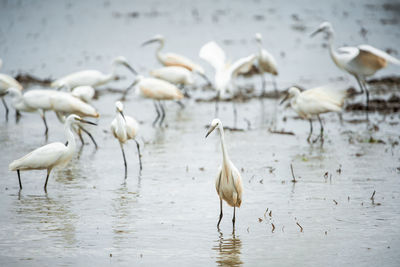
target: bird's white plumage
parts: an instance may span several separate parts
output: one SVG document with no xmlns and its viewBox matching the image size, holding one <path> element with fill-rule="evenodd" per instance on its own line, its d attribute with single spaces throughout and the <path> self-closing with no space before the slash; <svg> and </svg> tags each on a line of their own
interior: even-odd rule
<svg viewBox="0 0 400 267">
<path fill-rule="evenodd" d="M 187 68 L 176 66 L 171 66 L 169 67 L 164 67 L 160 68 L 150 71 L 150 75 L 156 78 L 164 80 L 174 84 L 191 85 L 194 83 L 193 74 Z"/>
<path fill-rule="evenodd" d="M 123 112 L 123 108 L 122 103 L 118 101 L 119 102 L 116 102 L 117 113 L 111 124 L 111 130 L 114 136 L 114 137 L 118 139 L 120 143 L 124 143 L 128 140 L 130 139 L 134 139 L 139 129 L 139 125 L 137 121 L 132 117 L 126 115 L 122 116 L 121 112 Z"/>
<path fill-rule="evenodd" d="M 340 112 L 344 103 L 344 99 L 346 94 L 344 90 L 339 90 L 332 85 L 330 86 L 324 86 L 311 89 L 301 92 L 297 87 L 291 87 L 289 90 L 289 94 L 292 98 L 290 103 L 292 108 L 304 119 L 309 119 L 316 115 L 328 112 Z"/>
<path fill-rule="evenodd" d="M 23 86 L 17 81 L 12 77 L 8 75 L 0 73 L 0 95 L 4 94 L 7 90 L 8 89 L 12 87 L 15 88 L 19 89 L 21 91 L 23 90 Z"/>
<path fill-rule="evenodd" d="M 226 57 L 225 53 L 222 49 L 216 42 L 212 41 L 209 42 L 202 46 L 199 52 L 199 57 L 201 58 L 210 64 L 215 70 L 219 70 L 225 68 L 226 62 Z"/>
<path fill-rule="evenodd" d="M 75 87 L 71 92 L 72 95 L 78 98 L 87 103 L 90 103 L 93 98 L 95 94 L 95 91 L 93 87 L 91 86 L 77 86 L 79 87 Z"/>
<path fill-rule="evenodd" d="M 266 49 L 262 48 L 262 37 L 260 33 L 256 33 L 256 38 L 259 48 L 259 50 L 257 55 L 257 59 L 258 67 L 260 71 L 270 73 L 273 75 L 278 75 L 277 64 L 275 58 Z"/>
<path fill-rule="evenodd" d="M 138 82 L 136 86 L 137 88 L 137 93 L 142 96 L 148 98 L 159 100 L 179 100 L 183 98 L 182 92 L 174 85 L 166 81 L 155 78 L 138 77 Z"/>
</svg>

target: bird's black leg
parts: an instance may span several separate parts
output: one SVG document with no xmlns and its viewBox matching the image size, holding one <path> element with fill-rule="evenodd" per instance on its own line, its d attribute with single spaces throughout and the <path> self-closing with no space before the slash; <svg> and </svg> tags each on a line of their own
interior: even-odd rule
<svg viewBox="0 0 400 267">
<path fill-rule="evenodd" d="M 22 189 L 22 185 L 20 177 L 20 170 L 17 170 L 17 172 L 19 183 L 20 191 Z"/>
<path fill-rule="evenodd" d="M 364 89 L 360 80 L 358 76 L 355 76 L 356 79 L 361 90 L 360 94 L 362 94 L 364 91 Z"/>
<path fill-rule="evenodd" d="M 141 158 L 140 147 L 139 143 L 135 138 L 134 140 L 136 143 L 138 152 L 138 156 L 139 160 L 140 170 L 142 170 L 142 163 Z"/>
<path fill-rule="evenodd" d="M 234 211 L 232 220 L 233 226 L 233 234 L 235 231 L 235 208 L 236 208 L 234 205 Z"/>
<path fill-rule="evenodd" d="M 319 115 L 317 115 L 320 125 L 320 135 L 312 142 L 315 143 L 320 137 L 321 139 L 322 144 L 324 141 L 323 137 L 324 129 L 323 124 L 321 120 Z"/>
<path fill-rule="evenodd" d="M 276 77 L 272 76 L 272 81 L 274 88 L 275 94 L 278 98 L 278 90 L 275 78 Z"/>
<path fill-rule="evenodd" d="M 46 119 L 45 115 L 45 111 L 42 111 L 41 116 L 45 126 L 45 136 L 47 136 L 48 132 L 48 128 Z"/>
<path fill-rule="evenodd" d="M 262 97 L 265 96 L 266 90 L 266 83 L 264 74 L 259 75 L 261 76 L 262 84 L 262 91 L 261 95 Z"/>
<path fill-rule="evenodd" d="M 8 107 L 3 97 L 1 98 L 2 100 L 2 102 L 4 106 L 6 112 L 5 117 L 6 115 L 6 121 L 8 121 L 9 108 Z"/>
<path fill-rule="evenodd" d="M 159 103 L 159 104 L 161 112 L 161 118 L 159 123 L 159 127 L 161 127 L 163 122 L 165 118 L 165 110 L 163 106 L 163 104 L 160 100 Z"/>
<path fill-rule="evenodd" d="M 177 100 L 176 102 L 180 107 L 182 109 L 186 108 L 185 107 L 185 105 L 181 102 L 183 101 Z"/>
<path fill-rule="evenodd" d="M 366 86 L 367 85 L 363 85 L 365 86 L 364 88 L 366 95 L 366 118 L 368 122 L 369 120 L 369 113 L 368 115 L 369 111 L 369 92 Z"/>
<path fill-rule="evenodd" d="M 96 150 L 98 147 L 98 146 L 94 138 L 89 131 L 84 128 L 85 127 L 79 126 L 79 128 L 89 136 L 95 146 Z"/>
<path fill-rule="evenodd" d="M 47 186 L 48 180 L 51 170 L 52 169 L 48 169 L 47 172 L 46 180 L 44 186 L 44 190 L 47 194 Z"/>
<path fill-rule="evenodd" d="M 84 145 L 84 140 L 81 133 L 81 128 L 79 127 L 77 131 L 78 136 L 81 142 L 82 146 Z M 68 144 L 68 141 L 67 142 Z"/>
<path fill-rule="evenodd" d="M 312 121 L 313 120 L 309 119 L 310 126 L 310 130 L 307 140 L 308 143 L 310 143 L 310 139 L 313 131 Z"/>
<path fill-rule="evenodd" d="M 233 110 L 234 120 L 234 128 L 236 128 L 237 124 L 237 111 L 236 106 L 234 101 L 232 101 Z"/>
<path fill-rule="evenodd" d="M 124 150 L 123 145 L 121 142 L 120 145 L 123 157 L 125 170 L 125 180 L 127 177 L 127 164 Z"/>
<path fill-rule="evenodd" d="M 215 117 L 218 117 L 219 105 L 220 91 L 218 91 L 216 96 L 215 109 Z"/>
<path fill-rule="evenodd" d="M 220 213 L 218 222 L 217 227 L 219 231 L 219 226 L 223 216 L 222 203 L 222 198 L 220 198 Z"/>
<path fill-rule="evenodd" d="M 157 115 L 155 120 L 153 121 L 152 126 L 154 127 L 156 123 L 160 117 L 160 112 L 156 101 L 154 101 L 154 105 L 156 110 Z"/>
<path fill-rule="evenodd" d="M 17 109 L 15 113 L 16 123 L 20 122 L 19 121 L 21 116 L 21 114 Z"/>
</svg>

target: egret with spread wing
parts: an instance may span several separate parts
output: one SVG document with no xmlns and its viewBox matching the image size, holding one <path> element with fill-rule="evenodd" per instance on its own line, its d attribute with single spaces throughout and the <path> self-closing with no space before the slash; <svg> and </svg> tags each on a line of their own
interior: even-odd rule
<svg viewBox="0 0 400 267">
<path fill-rule="evenodd" d="M 332 25 L 328 22 L 324 22 L 318 27 L 319 28 L 310 35 L 313 36 L 321 32 L 325 33 L 329 42 L 328 48 L 329 48 L 330 55 L 335 64 L 341 69 L 353 75 L 356 79 L 360 87 L 362 94 L 365 90 L 366 98 L 366 109 L 367 121 L 368 119 L 368 112 L 369 94 L 366 81 L 366 77 L 373 75 L 379 70 L 386 67 L 389 62 L 400 66 L 400 61 L 383 51 L 368 45 L 362 45 L 355 47 L 341 47 L 335 50 L 333 47 L 334 33 Z"/>
</svg>

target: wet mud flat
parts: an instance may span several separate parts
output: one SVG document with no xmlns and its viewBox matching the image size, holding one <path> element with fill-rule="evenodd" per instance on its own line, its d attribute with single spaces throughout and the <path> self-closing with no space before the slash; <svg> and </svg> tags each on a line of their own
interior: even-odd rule
<svg viewBox="0 0 400 267">
<path fill-rule="evenodd" d="M 125 55 L 143 75 L 159 65 L 154 56 L 154 48 L 141 49 L 139 44 L 156 33 L 163 33 L 167 39 L 165 51 L 179 52 L 196 60 L 200 46 L 210 40 L 217 40 L 232 60 L 255 51 L 254 32 L 259 31 L 265 36 L 265 46 L 276 56 L 280 70 L 277 83 L 280 94 L 276 97 L 267 76 L 267 94 L 260 99 L 260 79 L 256 77 L 238 80 L 241 94 L 219 102 L 219 116 L 226 128 L 225 136 L 230 157 L 242 174 L 244 191 L 242 207 L 236 211 L 236 232 L 232 233 L 232 209 L 224 204 L 224 215 L 218 232 L 219 199 L 215 191 L 214 180 L 222 160 L 218 136 L 214 134 L 205 139 L 206 127 L 214 117 L 214 91 L 207 88 L 189 90 L 192 98 L 184 100 L 185 109 L 168 102 L 165 128 L 152 128 L 151 123 L 156 116 L 152 101 L 137 98 L 132 91 L 125 96 L 125 114 L 134 116 L 140 123 L 139 141 L 142 148 L 143 171 L 139 173 L 135 142 L 128 142 L 125 149 L 128 163 L 128 178 L 124 180 L 124 167 L 119 145 L 110 132 L 110 124 L 115 115 L 114 102 L 120 99 L 131 82 L 127 72 L 122 72 L 120 80 L 98 90 L 98 96 L 93 103 L 101 115 L 98 126 L 89 128 L 99 145 L 98 151 L 86 136 L 84 145 L 64 169 L 53 171 L 49 179 L 47 195 L 43 191 L 45 171 L 21 172 L 24 189 L 19 193 L 17 174 L 7 170 L 11 161 L 48 142 L 64 141 L 63 128 L 53 113 L 48 113 L 49 139 L 44 139 L 42 122 L 38 114 L 23 114 L 17 125 L 11 115 L 8 124 L 4 120 L 4 109 L 0 108 L 0 258 L 0 266 L 87 265 L 92 264 L 129 266 L 133 265 L 250 266 L 342 266 L 399 265 L 400 245 L 400 206 L 399 93 L 398 69 L 391 65 L 369 82 L 371 101 L 370 124 L 364 121 L 365 95 L 355 94 L 346 101 L 342 124 L 336 114 L 322 115 L 325 128 L 325 143 L 306 143 L 310 125 L 279 103 L 289 85 L 297 84 L 307 89 L 331 82 L 348 81 L 358 91 L 354 79 L 339 71 L 330 60 L 324 39 L 310 39 L 308 35 L 322 20 L 331 20 L 337 32 L 337 45 L 369 43 L 398 57 L 399 23 L 397 17 L 398 3 L 376 1 L 335 1 L 291 3 L 252 1 L 244 5 L 241 1 L 163 2 L 130 2 L 104 1 L 101 6 L 93 2 L 48 1 L 30 2 L 1 1 L 0 6 L 0 55 L 3 60 L 2 72 L 16 76 L 21 73 L 27 90 L 47 87 L 51 79 L 80 69 L 91 68 L 107 71 L 113 56 Z M 235 123 L 231 99 L 236 101 L 237 118 Z M 212 78 L 212 70 L 199 60 Z M 315 138 L 319 123 L 315 123 Z"/>
</svg>

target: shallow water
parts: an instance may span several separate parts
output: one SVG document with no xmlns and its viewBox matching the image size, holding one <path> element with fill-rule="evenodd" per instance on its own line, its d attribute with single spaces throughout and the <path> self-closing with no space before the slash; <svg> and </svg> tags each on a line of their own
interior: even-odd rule
<svg viewBox="0 0 400 267">
<path fill-rule="evenodd" d="M 295 113 L 278 105 L 278 100 L 266 99 L 237 103 L 238 115 L 236 127 L 246 131 L 225 132 L 230 158 L 242 173 L 244 191 L 242 207 L 237 210 L 236 231 L 232 234 L 232 209 L 224 205 L 224 216 L 219 233 L 216 228 L 220 204 L 213 184 L 221 158 L 219 139 L 215 133 L 205 139 L 206 127 L 214 116 L 214 103 L 185 100 L 186 108 L 182 110 L 174 103 L 167 103 L 167 128 L 150 127 L 155 114 L 152 102 L 129 94 L 125 102 L 125 113 L 136 117 L 141 123 L 139 142 L 142 148 L 143 171 L 139 174 L 135 142 L 128 142 L 125 149 L 128 162 L 128 178 L 124 180 L 123 160 L 118 143 L 111 135 L 109 125 L 114 116 L 114 103 L 121 94 L 103 94 L 94 104 L 100 111 L 99 126 L 90 128 L 99 145 L 97 151 L 85 135 L 86 143 L 65 169 L 52 171 L 46 195 L 43 191 L 45 171 L 21 172 L 24 189 L 20 193 L 16 173 L 8 171 L 8 163 L 47 142 L 64 140 L 62 127 L 52 112 L 47 115 L 50 130 L 48 141 L 44 139 L 42 121 L 37 114 L 24 114 L 17 125 L 11 117 L 8 123 L 4 122 L 4 110 L 0 107 L 0 139 L 1 149 L 0 172 L 0 263 L 5 266 L 20 265 L 87 265 L 93 263 L 103 265 L 188 265 L 277 266 L 375 265 L 398 266 L 400 261 L 400 223 L 399 145 L 399 114 L 370 113 L 371 124 L 349 122 L 364 117 L 361 113 L 345 113 L 343 125 L 336 114 L 325 114 L 325 143 L 310 145 L 305 141 L 309 128 L 308 122 L 297 119 Z M 92 1 L 82 3 L 43 1 L 38 3 L 3 1 L 0 8 L 0 51 L 3 62 L 3 72 L 16 74 L 19 70 L 43 77 L 56 77 L 88 66 L 107 70 L 114 55 L 125 54 L 134 65 L 144 72 L 158 65 L 154 58 L 154 47 L 139 48 L 139 44 L 154 33 L 161 32 L 166 36 L 168 50 L 178 51 L 195 58 L 199 47 L 208 40 L 215 39 L 221 42 L 229 55 L 242 56 L 254 49 L 253 34 L 257 30 L 265 35 L 265 46 L 278 55 L 284 50 L 285 56 L 276 56 L 282 72 L 277 80 L 281 89 L 295 82 L 306 87 L 342 79 L 355 85 L 350 77 L 335 68 L 321 44 L 321 36 L 310 40 L 307 35 L 324 19 L 332 21 L 338 35 L 337 44 L 367 42 L 381 48 L 396 48 L 400 38 L 399 24 L 382 24 L 381 19 L 396 18 L 396 9 L 386 10 L 380 1 L 336 1 L 326 4 L 303 1 L 297 4 L 284 4 L 280 1 L 250 2 L 203 1 L 195 4 L 188 1 L 168 2 L 105 2 L 94 10 Z M 231 102 L 221 102 L 219 116 L 226 126 L 234 126 Z M 129 72 L 121 71 L 127 79 L 111 84 L 113 88 L 123 88 L 129 81 Z M 399 73 L 393 65 L 376 76 Z M 296 135 L 270 134 L 269 129 L 290 131 Z M 290 163 L 299 182 L 291 183 Z M 368 30 L 365 40 L 358 32 L 361 26 Z M 240 81 L 240 83 L 254 83 L 259 87 L 259 79 Z M 369 198 L 375 190 L 374 202 Z"/>
</svg>

